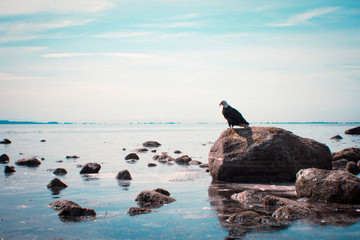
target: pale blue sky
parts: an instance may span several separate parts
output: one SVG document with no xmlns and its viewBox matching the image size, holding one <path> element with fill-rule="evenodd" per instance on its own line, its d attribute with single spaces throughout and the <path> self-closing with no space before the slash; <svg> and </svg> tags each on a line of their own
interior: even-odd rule
<svg viewBox="0 0 360 240">
<path fill-rule="evenodd" d="M 227 1 L 199 0 L 190 1 L 152 0 L 143 1 L 129 0 L 1 0 L 0 5 L 0 88 L 1 92 L 0 119 L 46 121 L 65 121 L 120 122 L 141 121 L 224 122 L 219 105 L 220 100 L 227 100 L 229 104 L 238 109 L 249 122 L 272 121 L 360 121 L 360 1 L 249 1 L 231 0 Z"/>
</svg>

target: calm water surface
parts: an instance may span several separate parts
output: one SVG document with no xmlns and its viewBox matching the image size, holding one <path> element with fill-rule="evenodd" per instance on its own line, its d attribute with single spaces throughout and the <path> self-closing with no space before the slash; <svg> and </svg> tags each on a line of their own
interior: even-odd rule
<svg viewBox="0 0 360 240">
<path fill-rule="evenodd" d="M 209 195 L 209 189 L 211 185 L 211 176 L 198 166 L 165 165 L 151 160 L 155 152 L 139 153 L 140 160 L 133 164 L 127 163 L 123 158 L 129 153 L 142 146 L 143 141 L 154 140 L 159 142 L 163 145 L 157 149 L 157 153 L 168 152 L 170 156 L 177 157 L 173 150 L 180 150 L 194 159 L 206 163 L 208 154 L 212 144 L 227 126 L 220 124 L 134 125 L 0 125 L 0 139 L 9 138 L 13 144 L 0 145 L 0 155 L 6 153 L 10 158 L 10 165 L 20 158 L 34 156 L 44 159 L 39 167 L 33 168 L 16 166 L 16 173 L 6 176 L 1 169 L 0 176 L 0 239 L 215 239 L 223 239 L 228 237 L 229 233 L 220 222 L 217 210 Z M 285 229 L 268 232 L 250 232 L 244 235 L 243 239 L 307 239 L 316 237 L 318 239 L 356 239 L 360 237 L 360 223 L 347 226 L 317 226 L 303 221 L 297 222 Z M 312 138 L 328 145 L 333 152 L 349 147 L 360 147 L 360 137 L 343 134 L 345 130 L 357 126 L 342 124 L 281 124 L 276 126 L 288 130 L 299 136 Z M 137 206 L 134 200 L 142 190 L 151 190 L 159 187 L 167 189 L 177 201 L 157 209 L 153 213 L 131 217 L 125 213 L 129 207 Z M 54 210 L 49 208 L 47 204 L 59 199 L 73 200 L 84 207 L 94 208 L 97 213 L 96 218 L 82 222 L 62 222 Z M 55 177 L 51 171 L 59 167 L 66 168 L 69 173 L 61 178 L 69 187 L 54 196 L 45 186 Z M 76 165 L 97 162 L 102 166 L 99 174 L 79 175 L 80 168 Z M 129 184 L 121 184 L 114 179 L 116 174 L 123 169 L 128 169 L 134 179 Z M 328 138 L 338 134 L 345 138 L 340 141 L 333 141 Z M 66 159 L 66 155 L 78 155 L 79 159 Z M 157 167 L 150 168 L 146 165 L 151 162 L 157 163 Z M 47 142 L 40 142 L 43 138 Z"/>
</svg>

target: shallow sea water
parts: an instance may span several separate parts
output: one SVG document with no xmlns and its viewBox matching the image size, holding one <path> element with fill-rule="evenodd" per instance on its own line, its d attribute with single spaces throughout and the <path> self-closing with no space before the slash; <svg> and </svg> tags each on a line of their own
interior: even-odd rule
<svg viewBox="0 0 360 240">
<path fill-rule="evenodd" d="M 6 153 L 10 158 L 10 165 L 15 166 L 15 161 L 22 158 L 32 156 L 44 159 L 39 167 L 33 168 L 17 166 L 15 174 L 7 175 L 0 171 L 0 239 L 224 239 L 229 237 L 229 230 L 221 224 L 219 212 L 210 190 L 213 186 L 211 177 L 204 169 L 197 166 L 165 165 L 152 160 L 153 155 L 167 152 L 170 156 L 175 157 L 186 154 L 206 164 L 209 151 L 212 145 L 227 126 L 223 124 L 161 124 L 98 125 L 82 124 L 62 125 L 0 125 L 0 139 L 9 138 L 13 144 L 0 145 L 0 155 Z M 318 239 L 358 239 L 360 235 L 360 222 L 347 226 L 317 226 L 305 221 L 299 221 L 286 228 L 276 231 L 251 231 L 241 236 L 245 239 L 307 239 L 316 237 Z M 360 137 L 345 135 L 343 131 L 358 125 L 346 124 L 291 124 L 267 125 L 255 124 L 255 126 L 274 126 L 283 128 L 303 137 L 309 137 L 328 145 L 333 152 L 349 147 L 360 147 Z M 142 190 L 151 190 L 159 187 L 167 189 L 177 201 L 156 209 L 153 213 L 134 216 L 130 216 L 125 212 L 128 208 L 138 206 L 134 200 Z M 97 214 L 96 218 L 81 222 L 65 222 L 60 220 L 56 211 L 48 207 L 51 202 L 59 199 L 73 200 L 84 207 L 93 208 Z M 69 186 L 57 195 L 53 195 L 45 186 L 55 177 L 51 171 L 59 167 L 67 169 L 68 174 L 59 178 Z M 142 147 L 142 143 L 149 140 L 159 141 L 163 146 L 156 148 L 157 152 L 138 153 L 140 160 L 131 164 L 124 160 L 125 156 L 136 149 Z M 80 175 L 77 165 L 89 162 L 99 162 L 102 167 L 99 174 Z M 115 180 L 115 174 L 124 169 L 128 169 L 134 179 L 127 184 L 121 183 Z M 329 140 L 338 133 L 345 138 L 339 141 Z M 66 155 L 78 155 L 79 159 L 66 159 Z M 158 167 L 150 168 L 146 165 L 151 162 L 156 163 Z M 181 155 L 173 154 L 174 150 L 182 151 Z M 40 142 L 43 138 L 47 142 Z M 2 169 L 6 164 L 1 164 Z M 289 191 L 294 191 L 290 186 Z"/>
</svg>

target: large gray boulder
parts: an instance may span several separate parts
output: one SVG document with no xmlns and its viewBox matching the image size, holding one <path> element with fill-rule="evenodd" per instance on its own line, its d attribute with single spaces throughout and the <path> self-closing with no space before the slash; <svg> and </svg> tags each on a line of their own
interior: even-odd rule
<svg viewBox="0 0 360 240">
<path fill-rule="evenodd" d="M 279 182 L 290 181 L 292 182 L 296 180 L 296 173 L 301 169 L 313 167 L 327 169 L 332 169 L 332 157 L 329 148 L 325 145 L 311 139 L 302 138 L 282 129 L 273 127 L 251 127 L 253 128 L 235 129 L 228 129 L 223 132 L 211 148 L 209 155 L 209 169 L 214 181 L 239 182 L 266 182 L 270 181 Z"/>
<path fill-rule="evenodd" d="M 353 203 L 360 204 L 360 179 L 354 175 L 348 172 L 340 170 L 327 170 L 321 169 L 312 168 L 308 169 L 303 169 L 299 171 L 297 175 L 297 179 L 295 185 L 296 193 L 299 198 L 308 198 L 314 201 L 319 201 L 339 203 Z"/>
</svg>

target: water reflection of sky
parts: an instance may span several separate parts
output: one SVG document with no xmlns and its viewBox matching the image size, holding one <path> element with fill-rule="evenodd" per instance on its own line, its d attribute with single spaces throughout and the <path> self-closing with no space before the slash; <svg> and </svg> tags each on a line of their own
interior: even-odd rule
<svg viewBox="0 0 360 240">
<path fill-rule="evenodd" d="M 143 238 L 152 239 L 165 238 L 186 239 L 190 238 L 201 239 L 209 238 L 222 239 L 230 233 L 219 222 L 219 213 L 211 202 L 212 198 L 207 191 L 211 185 L 211 178 L 205 170 L 196 166 L 165 165 L 152 160 L 152 155 L 167 151 L 170 156 L 176 157 L 175 150 L 180 150 L 194 159 L 206 163 L 209 150 L 226 125 L 196 125 L 155 127 L 131 126 L 105 126 L 15 125 L 11 126 L 0 126 L 1 137 L 11 139 L 13 144 L 0 146 L 0 154 L 6 153 L 10 158 L 10 165 L 20 158 L 34 156 L 45 159 L 38 168 L 31 168 L 16 166 L 16 173 L 10 175 L 0 174 L 0 194 L 2 201 L 0 208 L 0 237 L 17 239 L 32 238 L 43 239 L 56 238 L 71 239 L 75 237 L 94 239 L 127 239 Z M 341 134 L 350 126 L 336 125 L 280 125 L 284 128 L 304 137 L 310 137 L 327 144 L 333 151 L 354 146 L 359 147 L 359 138 Z M 309 237 L 318 236 L 325 238 L 332 236 L 342 239 L 359 235 L 358 224 L 345 227 L 315 226 L 306 223 L 298 222 L 284 230 L 264 233 L 247 233 L 247 237 L 264 238 L 285 238 L 289 236 Z M 177 201 L 157 209 L 153 213 L 132 217 L 126 214 L 127 209 L 136 205 L 134 199 L 142 190 L 151 190 L 159 187 L 167 189 Z M 97 215 L 96 219 L 92 221 L 69 223 L 61 222 L 53 209 L 48 208 L 48 204 L 57 199 L 65 199 L 74 201 L 85 207 L 95 208 Z M 133 164 L 127 163 L 123 158 L 147 140 L 155 140 L 163 144 L 156 152 L 139 153 L 140 160 Z M 69 186 L 54 196 L 45 186 L 55 177 L 52 173 L 58 166 L 67 169 L 68 174 L 58 177 Z M 79 166 L 89 162 L 99 162 L 102 167 L 98 174 L 79 175 Z M 116 173 L 127 168 L 134 179 L 128 182 L 122 182 L 115 180 Z M 339 142 L 328 139 L 338 133 L 345 138 Z M 66 159 L 66 155 L 79 155 L 79 159 Z M 153 168 L 147 167 L 152 161 L 158 165 Z M 45 143 L 39 141 L 46 138 Z"/>
</svg>

